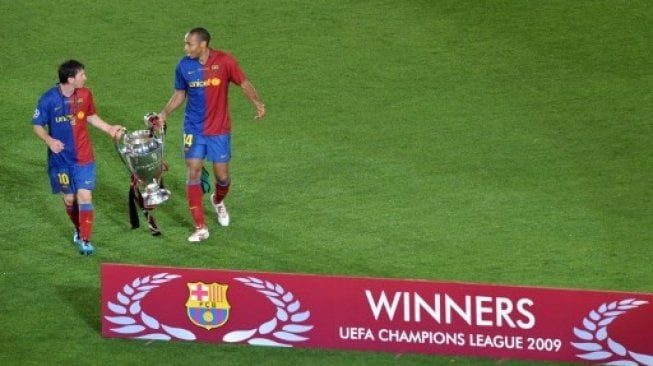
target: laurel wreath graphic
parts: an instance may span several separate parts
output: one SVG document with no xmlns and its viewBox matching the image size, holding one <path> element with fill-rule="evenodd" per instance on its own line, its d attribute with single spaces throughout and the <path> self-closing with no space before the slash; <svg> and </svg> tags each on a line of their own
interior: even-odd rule
<svg viewBox="0 0 653 366">
<path fill-rule="evenodd" d="M 117 316 L 105 316 L 105 319 L 118 327 L 109 329 L 112 331 L 121 334 L 127 334 L 132 335 L 137 339 L 160 340 L 170 340 L 173 338 L 184 340 L 195 340 L 196 336 L 191 331 L 181 328 L 172 327 L 161 323 L 157 320 L 144 312 L 141 307 L 140 302 L 149 292 L 163 284 L 180 277 L 179 275 L 163 273 L 152 275 L 134 279 L 132 282 L 124 285 L 121 291 L 116 294 L 117 303 L 107 301 L 107 307 Z"/>
<path fill-rule="evenodd" d="M 232 331 L 223 337 L 223 341 L 231 343 L 246 342 L 251 345 L 283 347 L 294 347 L 290 342 L 301 342 L 310 339 L 302 335 L 312 329 L 312 325 L 300 324 L 310 318 L 310 311 L 300 311 L 301 302 L 290 292 L 286 292 L 281 285 L 276 284 L 253 277 L 240 277 L 234 279 L 248 286 L 257 289 L 257 291 L 265 296 L 277 309 L 275 317 L 256 328 L 250 329 Z M 270 335 L 275 339 L 271 339 Z"/>
<path fill-rule="evenodd" d="M 648 303 L 647 301 L 638 300 L 630 298 L 617 302 L 605 303 L 599 306 L 596 310 L 592 310 L 587 317 L 583 318 L 583 328 L 581 329 L 574 327 L 574 335 L 583 342 L 570 342 L 575 348 L 586 353 L 578 354 L 576 356 L 582 359 L 592 361 L 604 361 L 614 357 L 619 359 L 603 364 L 608 365 L 631 366 L 653 366 L 653 355 L 640 354 L 628 350 L 621 344 L 609 337 L 607 327 L 618 317 L 628 311 Z"/>
</svg>

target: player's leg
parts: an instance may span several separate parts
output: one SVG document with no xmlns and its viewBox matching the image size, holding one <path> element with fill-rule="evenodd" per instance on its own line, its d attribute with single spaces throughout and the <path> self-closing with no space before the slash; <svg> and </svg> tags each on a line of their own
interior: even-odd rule
<svg viewBox="0 0 653 366">
<path fill-rule="evenodd" d="M 224 199 L 227 195 L 229 191 L 231 180 L 229 174 L 229 163 L 231 156 L 230 134 L 221 135 L 212 137 L 207 144 L 208 148 L 207 157 L 209 161 L 213 162 L 213 170 L 216 182 L 215 185 L 215 193 L 211 195 L 211 201 L 216 212 L 218 223 L 222 226 L 228 226 L 230 220 L 228 212 L 224 203 Z"/>
<path fill-rule="evenodd" d="M 189 208 L 195 225 L 195 231 L 187 240 L 191 242 L 198 242 L 206 239 L 210 236 L 205 222 L 202 199 L 203 195 L 201 180 L 203 161 L 206 155 L 206 147 L 202 136 L 188 134 L 184 134 L 184 154 L 187 170 L 187 177 L 186 190 Z"/>
<path fill-rule="evenodd" d="M 94 208 L 92 202 L 92 194 L 95 184 L 95 163 L 79 166 L 75 166 L 72 171 L 73 181 L 76 191 L 76 198 L 79 209 L 79 231 L 81 241 L 79 247 L 80 254 L 87 255 L 93 254 L 95 250 L 93 246 L 90 242 L 93 230 L 94 214 Z"/>
<path fill-rule="evenodd" d="M 186 159 L 187 173 L 187 196 L 189 207 L 195 226 L 195 231 L 188 239 L 189 241 L 194 242 L 200 241 L 208 238 L 209 234 L 208 229 L 205 223 L 203 204 L 202 200 L 203 194 L 201 183 L 202 161 L 201 159 Z"/>
<path fill-rule="evenodd" d="M 214 163 L 213 168 L 216 179 L 215 189 L 215 193 L 211 195 L 211 201 L 216 212 L 218 223 L 222 226 L 229 226 L 230 219 L 224 200 L 229 191 L 231 180 L 228 173 L 229 168 L 228 163 Z"/>
<path fill-rule="evenodd" d="M 75 198 L 70 169 L 66 167 L 50 167 L 48 173 L 53 194 L 62 193 L 63 195 L 63 202 L 65 210 L 75 229 L 73 236 L 73 243 L 78 245 L 79 240 L 79 221 L 78 206 Z"/>
<path fill-rule="evenodd" d="M 94 217 L 94 210 L 92 202 L 92 191 L 85 189 L 79 189 L 77 192 L 77 198 L 79 209 L 79 215 L 80 229 L 79 231 L 81 240 L 79 244 L 80 254 L 88 255 L 93 254 L 94 248 L 90 242 L 92 234 Z"/>
<path fill-rule="evenodd" d="M 73 236 L 73 244 L 78 245 L 80 240 L 79 229 L 80 231 L 79 224 L 79 212 L 77 202 L 74 194 L 63 194 L 63 203 L 67 214 L 74 226 L 75 230 Z"/>
</svg>

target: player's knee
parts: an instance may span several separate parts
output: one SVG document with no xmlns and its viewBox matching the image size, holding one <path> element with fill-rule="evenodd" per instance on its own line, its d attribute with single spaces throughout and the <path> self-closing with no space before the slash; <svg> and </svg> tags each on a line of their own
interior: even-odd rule
<svg viewBox="0 0 653 366">
<path fill-rule="evenodd" d="M 63 198 L 64 204 L 67 206 L 72 206 L 75 202 L 75 196 L 72 194 L 67 194 L 63 196 Z"/>
<path fill-rule="evenodd" d="M 82 190 L 80 189 L 77 193 L 77 200 L 79 204 L 84 204 L 91 203 L 92 199 L 92 195 L 91 191 L 87 190 Z"/>
<path fill-rule="evenodd" d="M 226 186 L 230 185 L 231 181 L 230 176 L 226 175 L 222 177 L 217 177 L 216 182 L 217 185 L 222 186 Z"/>
</svg>

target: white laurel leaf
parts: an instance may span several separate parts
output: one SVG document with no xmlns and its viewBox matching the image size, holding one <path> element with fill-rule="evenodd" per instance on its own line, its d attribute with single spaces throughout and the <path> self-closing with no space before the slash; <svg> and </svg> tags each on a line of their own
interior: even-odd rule
<svg viewBox="0 0 653 366">
<path fill-rule="evenodd" d="M 123 327 L 117 328 L 112 328 L 111 330 L 117 333 L 126 334 L 131 334 L 138 333 L 144 330 L 145 328 L 144 326 L 140 325 L 128 325 Z"/>
<path fill-rule="evenodd" d="M 310 311 L 304 311 L 306 312 L 297 313 L 291 316 L 291 321 L 296 322 L 300 322 L 304 321 L 310 317 Z M 591 340 L 591 336 L 590 334 L 590 338 Z"/>
<path fill-rule="evenodd" d="M 311 325 L 310 325 L 288 324 L 290 325 L 285 325 L 282 329 L 282 330 L 293 333 L 303 333 L 313 329 L 313 325 Z"/>
<path fill-rule="evenodd" d="M 258 284 L 263 284 L 263 281 L 257 278 L 253 277 L 249 277 L 250 281 L 251 281 Z"/>
<path fill-rule="evenodd" d="M 640 305 L 648 304 L 648 301 L 639 300 L 634 302 L 633 301 L 633 305 L 642 306 Z"/>
<path fill-rule="evenodd" d="M 274 330 L 277 325 L 277 319 L 276 317 L 271 319 L 271 320 L 264 323 L 259 327 L 259 333 L 264 334 L 268 334 Z"/>
<path fill-rule="evenodd" d="M 261 290 L 259 292 L 265 295 L 269 298 L 270 297 L 276 297 L 279 295 L 275 292 L 271 291 Z"/>
<path fill-rule="evenodd" d="M 117 295 L 117 298 L 120 303 L 124 305 L 128 305 L 130 302 L 129 298 L 121 293 L 120 291 Z"/>
<path fill-rule="evenodd" d="M 618 302 L 619 305 L 628 305 L 635 301 L 635 299 L 633 298 L 628 298 L 630 299 L 625 299 Z"/>
<path fill-rule="evenodd" d="M 234 277 L 234 280 L 245 283 L 249 283 L 251 281 L 248 279 L 240 277 L 236 277 L 235 279 Z"/>
<path fill-rule="evenodd" d="M 629 351 L 629 353 L 632 358 L 646 366 L 653 366 L 653 355 L 649 355 L 637 353 L 635 352 Z"/>
<path fill-rule="evenodd" d="M 612 323 L 616 318 L 617 317 L 607 317 L 600 321 L 599 321 L 598 325 L 604 327 Z"/>
<path fill-rule="evenodd" d="M 105 319 L 114 324 L 125 325 L 134 324 L 135 320 L 132 318 L 127 316 L 123 316 L 115 317 L 105 316 Z"/>
<path fill-rule="evenodd" d="M 172 339 L 169 335 L 161 333 L 154 333 L 152 334 L 147 334 L 142 336 L 134 337 L 137 339 L 156 340 L 163 340 L 167 341 Z"/>
<path fill-rule="evenodd" d="M 164 277 L 169 281 L 173 279 L 180 278 L 181 276 L 182 275 L 173 274 L 169 274 Z"/>
<path fill-rule="evenodd" d="M 263 338 L 254 338 L 248 341 L 249 345 L 262 346 L 285 347 L 293 347 L 290 345 Z"/>
<path fill-rule="evenodd" d="M 271 297 L 267 297 L 269 301 L 273 303 L 275 306 L 280 307 L 284 307 L 285 305 L 282 301 L 276 298 Z"/>
<path fill-rule="evenodd" d="M 160 287 L 157 285 L 146 285 L 136 288 L 140 291 L 149 291 L 151 290 Z"/>
<path fill-rule="evenodd" d="M 137 293 L 132 297 L 132 300 L 139 300 L 146 296 L 149 292 L 150 291 L 145 291 Z"/>
<path fill-rule="evenodd" d="M 583 324 L 586 329 L 592 331 L 596 330 L 597 329 L 596 324 L 593 323 L 593 322 L 586 318 L 583 319 Z"/>
<path fill-rule="evenodd" d="M 274 290 L 275 286 L 270 282 L 269 281 L 265 281 L 265 284 L 266 288 L 271 289 L 269 290 Z"/>
<path fill-rule="evenodd" d="M 115 304 L 109 301 L 107 304 L 108 308 L 115 313 L 120 314 L 126 314 L 127 310 L 124 306 Z"/>
<path fill-rule="evenodd" d="M 599 351 L 595 352 L 592 352 L 584 354 L 580 354 L 576 356 L 586 360 L 601 360 L 609 358 L 612 356 L 612 353 L 603 351 Z"/>
<path fill-rule="evenodd" d="M 160 284 L 168 282 L 170 280 L 164 279 L 154 279 L 156 280 L 152 280 L 151 283 L 156 284 Z"/>
<path fill-rule="evenodd" d="M 145 325 L 152 329 L 159 329 L 160 323 L 154 318 L 150 316 L 143 311 L 142 313 L 141 311 L 141 319 Z"/>
<path fill-rule="evenodd" d="M 596 333 L 596 339 L 602 341 L 606 339 L 608 335 L 607 331 L 607 327 L 601 327 Z"/>
<path fill-rule="evenodd" d="M 619 310 L 630 310 L 638 307 L 639 306 L 631 305 L 623 305 L 618 307 Z"/>
<path fill-rule="evenodd" d="M 640 365 L 636 362 L 628 360 L 618 360 L 607 363 L 603 364 L 605 365 L 610 366 L 638 366 Z"/>
<path fill-rule="evenodd" d="M 190 341 L 196 339 L 196 336 L 191 332 L 185 329 L 167 326 L 161 323 L 161 327 L 169 334 L 179 339 Z"/>
<path fill-rule="evenodd" d="M 613 340 L 609 337 L 607 342 L 609 347 L 611 351 L 620 356 L 626 356 L 627 351 L 625 347 L 617 342 Z"/>
<path fill-rule="evenodd" d="M 286 292 L 285 291 L 281 285 L 277 284 L 275 288 L 275 290 L 278 294 L 282 295 Z"/>
<path fill-rule="evenodd" d="M 617 305 L 617 303 L 618 302 L 614 301 L 607 306 L 608 310 L 612 310 L 616 309 Z"/>
<path fill-rule="evenodd" d="M 137 278 L 133 280 L 132 285 L 134 287 L 139 287 L 141 284 L 140 278 Z"/>
<path fill-rule="evenodd" d="M 598 309 L 599 313 L 605 313 L 603 312 L 607 311 L 607 303 L 606 305 L 605 303 L 601 305 Z"/>
<path fill-rule="evenodd" d="M 282 297 L 283 301 L 288 302 L 292 301 L 294 297 L 292 293 L 290 292 L 288 292 Z"/>
<path fill-rule="evenodd" d="M 603 349 L 601 345 L 597 343 L 579 343 L 571 342 L 574 347 L 580 350 L 588 352 L 591 351 L 596 351 L 601 350 Z"/>
<path fill-rule="evenodd" d="M 252 330 L 247 330 L 233 331 L 229 333 L 228 333 L 223 337 L 223 341 L 231 343 L 241 342 L 242 341 L 248 339 L 256 333 L 257 329 L 250 329 Z"/>
<path fill-rule="evenodd" d="M 133 288 L 126 284 L 123 288 L 123 292 L 128 295 L 132 295 L 134 292 Z"/>
<path fill-rule="evenodd" d="M 624 313 L 624 311 L 608 311 L 604 313 L 604 316 L 618 316 Z"/>
<path fill-rule="evenodd" d="M 308 338 L 296 335 L 297 334 L 281 331 L 277 331 L 279 332 L 274 332 L 273 335 L 278 338 L 286 341 L 295 342 L 304 341 L 308 339 Z"/>
<path fill-rule="evenodd" d="M 589 316 L 593 321 L 597 321 L 602 318 L 601 317 L 596 311 L 592 310 L 589 315 Z"/>
<path fill-rule="evenodd" d="M 141 311 L 140 302 L 141 301 L 135 301 L 129 308 L 129 310 L 130 314 L 134 315 L 140 312 Z"/>
<path fill-rule="evenodd" d="M 144 283 L 149 283 L 151 278 L 148 274 L 148 276 L 141 278 L 141 283 L 146 284 Z M 156 278 L 160 278 L 165 276 L 166 274 L 164 273 L 159 274 L 152 277 Z"/>
<path fill-rule="evenodd" d="M 264 289 L 265 287 L 264 285 L 253 283 L 248 283 L 245 285 L 258 289 Z"/>
<path fill-rule="evenodd" d="M 288 320 L 288 314 L 283 308 L 279 307 L 278 306 L 276 316 L 279 320 L 284 322 Z"/>
<path fill-rule="evenodd" d="M 300 303 L 299 300 L 298 300 L 288 305 L 289 306 L 287 308 L 288 312 L 292 313 L 296 312 L 299 308 L 300 307 Z"/>
</svg>

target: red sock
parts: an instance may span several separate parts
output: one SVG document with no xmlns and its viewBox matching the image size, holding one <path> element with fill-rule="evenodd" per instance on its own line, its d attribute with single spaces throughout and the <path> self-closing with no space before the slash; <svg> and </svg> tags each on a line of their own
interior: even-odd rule
<svg viewBox="0 0 653 366">
<path fill-rule="evenodd" d="M 195 223 L 196 228 L 200 228 L 205 227 L 205 223 L 203 205 L 202 200 L 203 194 L 201 184 L 187 184 L 187 197 L 190 210 L 193 219 Z"/>
<path fill-rule="evenodd" d="M 79 212 L 77 203 L 75 202 L 71 205 L 70 206 L 64 201 L 65 210 L 74 226 L 76 231 L 79 231 Z"/>
<path fill-rule="evenodd" d="M 91 237 L 92 231 L 94 214 L 93 205 L 89 203 L 90 204 L 79 204 L 79 218 L 80 238 L 85 241 L 89 241 Z"/>
<path fill-rule="evenodd" d="M 223 201 L 223 200 L 226 196 L 229 190 L 231 180 L 229 179 L 225 182 L 227 183 L 218 182 L 215 184 L 215 188 L 214 203 L 217 204 Z"/>
</svg>

